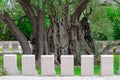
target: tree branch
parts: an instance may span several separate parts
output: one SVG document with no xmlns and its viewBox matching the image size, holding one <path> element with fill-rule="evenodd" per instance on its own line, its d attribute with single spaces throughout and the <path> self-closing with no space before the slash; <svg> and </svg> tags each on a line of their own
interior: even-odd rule
<svg viewBox="0 0 120 80">
<path fill-rule="evenodd" d="M 78 6 L 75 10 L 72 16 L 74 18 L 80 19 L 79 18 L 80 16 L 86 7 L 87 5 L 90 1 L 91 0 L 81 0 L 78 2 L 80 2 Z"/>
<path fill-rule="evenodd" d="M 102 54 L 108 54 L 108 51 L 115 46 L 116 46 L 120 45 L 120 40 L 116 40 L 118 41 L 114 41 L 113 43 L 109 44 L 105 47 L 101 53 Z"/>
<path fill-rule="evenodd" d="M 24 18 L 26 18 L 26 14 L 25 16 L 23 16 L 18 19 L 14 19 L 13 21 L 20 21 Z"/>
<path fill-rule="evenodd" d="M 25 4 L 30 4 L 30 0 L 17 0 L 19 1 L 27 3 Z"/>
<path fill-rule="evenodd" d="M 112 0 L 114 1 L 119 4 L 120 4 L 120 1 L 116 0 Z"/>
<path fill-rule="evenodd" d="M 25 54 L 31 54 L 31 50 L 28 42 L 26 37 L 24 35 L 19 29 L 14 22 L 10 17 L 7 12 L 4 12 L 4 15 L 3 13 L 1 19 L 5 24 L 9 25 L 7 26 L 11 32 L 17 39 L 20 43 L 22 47 L 24 55 Z"/>
<path fill-rule="evenodd" d="M 31 0 L 26 0 L 28 1 L 24 0 L 17 0 L 21 6 L 22 6 L 24 11 L 26 15 L 30 20 L 33 26 L 33 28 L 36 27 L 37 21 L 36 22 L 36 17 L 32 8 L 30 4 L 26 3 Z"/>
</svg>

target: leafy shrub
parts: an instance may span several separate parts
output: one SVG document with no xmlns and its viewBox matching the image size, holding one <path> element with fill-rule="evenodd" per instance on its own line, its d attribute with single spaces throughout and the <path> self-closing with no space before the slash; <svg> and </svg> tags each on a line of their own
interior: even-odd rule
<svg viewBox="0 0 120 80">
<path fill-rule="evenodd" d="M 4 25 L 1 21 L 0 23 L 0 41 L 1 41 L 5 40 L 3 41 L 11 40 L 15 40 L 14 36 L 12 35 L 10 31 L 7 27 L 4 29 Z"/>
<path fill-rule="evenodd" d="M 27 38 L 29 40 L 31 32 L 32 32 L 32 26 L 29 19 L 28 18 L 24 18 L 19 22 L 16 21 L 17 25 L 21 31 Z"/>
<path fill-rule="evenodd" d="M 116 8 L 108 7 L 106 8 L 106 12 L 109 18 L 114 25 L 113 28 L 113 36 L 114 40 L 119 40 L 120 38 L 120 8 Z"/>
<path fill-rule="evenodd" d="M 104 33 L 100 32 L 94 32 L 93 35 L 94 39 L 99 40 L 107 40 L 107 37 Z"/>
<path fill-rule="evenodd" d="M 106 6 L 102 6 L 97 3 L 99 3 L 98 0 L 93 0 L 98 2 L 95 3 L 96 6 L 94 8 L 94 4 L 92 8 L 94 9 L 93 10 L 90 16 L 89 17 L 89 21 L 91 28 L 92 33 L 94 38 L 96 39 L 94 40 L 113 40 L 113 23 L 111 23 L 111 19 L 110 21 L 106 12 Z"/>
<path fill-rule="evenodd" d="M 23 18 L 19 23 L 17 22 L 16 21 L 17 25 L 23 34 L 26 36 L 29 41 L 30 39 L 30 35 L 32 31 L 33 27 L 32 29 L 32 25 L 29 19 L 27 18 Z M 46 19 L 46 29 L 48 29 L 50 24 L 50 20 L 48 19 Z"/>
<path fill-rule="evenodd" d="M 119 40 L 120 38 L 120 20 L 119 19 L 115 19 L 114 28 L 113 27 L 114 33 L 113 34 L 114 40 Z"/>
</svg>

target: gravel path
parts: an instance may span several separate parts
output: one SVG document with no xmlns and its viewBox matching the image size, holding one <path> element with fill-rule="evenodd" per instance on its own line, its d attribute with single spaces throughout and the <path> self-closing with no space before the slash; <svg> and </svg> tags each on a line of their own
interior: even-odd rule
<svg viewBox="0 0 120 80">
<path fill-rule="evenodd" d="M 120 76 L 105 76 L 103 77 L 99 76 L 85 77 L 76 76 L 72 77 L 66 77 L 54 76 L 56 77 L 52 76 L 48 77 L 49 76 L 37 76 L 39 77 L 35 76 L 36 77 L 30 76 L 0 76 L 0 80 L 120 80 Z"/>
</svg>

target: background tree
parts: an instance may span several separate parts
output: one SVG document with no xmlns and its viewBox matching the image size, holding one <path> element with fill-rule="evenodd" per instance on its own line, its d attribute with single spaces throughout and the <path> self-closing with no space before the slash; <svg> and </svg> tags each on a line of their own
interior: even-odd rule
<svg viewBox="0 0 120 80">
<path fill-rule="evenodd" d="M 40 60 L 40 55 L 54 54 L 55 56 L 55 60 L 56 64 L 60 64 L 60 55 L 74 55 L 75 63 L 76 65 L 79 64 L 80 60 L 80 55 L 85 54 L 89 55 L 94 54 L 96 54 L 95 42 L 92 35 L 91 28 L 89 22 L 89 16 L 93 10 L 94 9 L 88 8 L 89 9 L 86 8 L 88 3 L 91 1 L 89 0 L 54 0 L 56 1 L 51 0 L 47 1 L 48 0 L 15 0 L 17 1 L 12 0 L 11 4 L 11 6 L 9 2 L 8 6 L 3 9 L 1 9 L 1 21 L 5 23 L 11 32 L 16 38 L 20 43 L 22 47 L 24 55 L 25 54 L 35 54 L 36 58 L 36 62 Z M 25 25 L 20 23 L 24 21 L 24 20 L 28 19 L 28 24 L 30 20 L 30 29 L 33 29 L 30 37 L 30 41 L 32 45 L 32 53 L 28 43 L 27 38 L 24 33 L 20 31 L 21 27 L 17 27 L 21 24 L 21 25 Z M 21 17 L 16 17 L 19 15 Z M 45 22 L 47 22 L 48 20 L 49 24 Z M 84 15 L 81 14 L 84 12 Z M 5 2 L 1 0 L 3 3 Z M 92 17 L 91 17 L 92 19 L 94 18 Z M 50 27 L 45 27 L 48 26 Z"/>
</svg>

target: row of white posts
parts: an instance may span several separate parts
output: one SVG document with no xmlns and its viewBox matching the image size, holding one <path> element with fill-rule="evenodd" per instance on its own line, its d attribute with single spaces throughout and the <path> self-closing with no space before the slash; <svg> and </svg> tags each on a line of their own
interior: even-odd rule
<svg viewBox="0 0 120 80">
<path fill-rule="evenodd" d="M 56 75 L 55 68 L 54 59 L 54 55 L 41 55 L 41 75 L 46 76 L 54 76 Z M 33 55 L 22 55 L 22 75 L 34 76 L 38 75 L 37 70 L 36 72 L 35 60 L 35 56 Z M 93 76 L 94 74 L 94 56 L 92 55 L 81 55 L 81 76 Z M 61 75 L 64 76 L 74 76 L 74 56 L 72 55 L 61 55 Z M 101 55 L 101 61 L 100 65 L 101 63 L 100 74 L 102 76 L 112 76 L 114 71 L 114 66 L 113 55 Z M 10 55 L 6 54 L 5 56 L 4 54 L 4 67 L 7 71 L 9 76 L 10 75 L 19 75 L 20 73 L 17 67 L 17 57 L 14 53 L 14 55 Z"/>
</svg>

